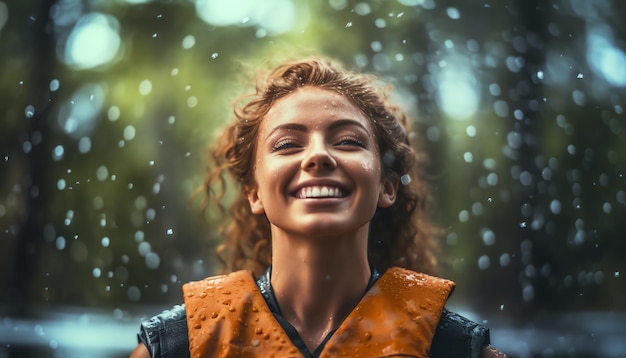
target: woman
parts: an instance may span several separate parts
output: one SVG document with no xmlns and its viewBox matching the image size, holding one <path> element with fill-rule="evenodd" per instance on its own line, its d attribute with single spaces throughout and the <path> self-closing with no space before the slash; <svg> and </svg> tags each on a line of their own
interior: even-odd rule
<svg viewBox="0 0 626 358">
<path fill-rule="evenodd" d="M 228 254 L 231 273 L 183 285 L 185 305 L 177 306 L 143 323 L 138 345 L 131 357 L 218 356 L 222 357 L 257 356 L 329 357 L 340 356 L 374 357 L 399 355 L 421 357 L 495 357 L 503 355 L 489 345 L 489 330 L 447 310 L 443 306 L 454 286 L 453 282 L 423 274 L 435 272 L 433 228 L 426 219 L 425 207 L 426 191 L 417 174 L 417 157 L 409 142 L 409 121 L 403 112 L 389 102 L 386 92 L 377 79 L 367 75 L 349 72 L 327 60 L 306 59 L 283 63 L 258 84 L 255 93 L 235 107 L 235 119 L 227 128 L 212 155 L 215 164 L 204 185 L 208 197 L 219 206 L 225 190 L 224 174 L 230 175 L 239 186 L 239 194 L 230 206 L 231 221 L 223 230 L 225 241 L 218 251 L 222 257 Z M 216 184 L 221 184 L 220 192 L 215 193 Z"/>
</svg>

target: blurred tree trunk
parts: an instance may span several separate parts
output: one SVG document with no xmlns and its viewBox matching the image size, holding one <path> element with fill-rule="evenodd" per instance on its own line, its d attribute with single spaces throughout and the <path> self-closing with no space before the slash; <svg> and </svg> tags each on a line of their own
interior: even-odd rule
<svg viewBox="0 0 626 358">
<path fill-rule="evenodd" d="M 537 165 L 544 112 L 544 91 L 542 82 L 537 76 L 537 72 L 545 69 L 546 48 L 548 41 L 548 27 L 550 19 L 550 11 L 549 4 L 538 0 L 516 0 L 514 8 L 519 20 L 520 28 L 517 34 L 524 39 L 525 50 L 518 50 L 525 63 L 524 70 L 520 71 L 518 82 L 514 89 L 519 97 L 516 105 L 525 113 L 523 119 L 516 121 L 513 129 L 522 137 L 522 145 L 519 150 L 518 163 L 522 172 L 526 171 L 532 176 L 531 185 L 522 185 L 518 203 L 520 210 L 521 263 L 519 279 L 522 295 L 526 304 L 521 313 L 533 312 L 537 309 L 550 308 L 555 304 L 554 300 L 557 296 L 549 283 L 550 279 L 541 273 L 543 266 L 554 268 L 557 262 L 547 245 L 544 226 L 537 219 L 544 214 L 539 211 L 539 199 L 542 195 L 538 186 L 542 180 L 542 168 Z"/>
<path fill-rule="evenodd" d="M 49 83 L 52 78 L 55 60 L 53 25 L 49 15 L 51 7 L 55 4 L 56 0 L 42 0 L 34 8 L 31 2 L 14 3 L 15 13 L 31 21 L 23 21 L 27 24 L 25 31 L 21 31 L 22 44 L 30 44 L 30 53 L 25 52 L 27 77 L 24 82 L 24 96 L 14 104 L 20 108 L 25 108 L 30 105 L 35 109 L 33 117 L 25 120 L 25 133 L 29 141 L 34 135 L 42 137 L 39 144 L 34 143 L 30 152 L 24 156 L 22 187 L 22 194 L 26 202 L 25 215 L 19 229 L 14 264 L 9 302 L 14 315 L 26 315 L 30 304 L 38 293 L 35 287 L 32 287 L 33 275 L 36 269 L 38 246 L 42 243 L 44 226 L 42 208 L 48 199 L 49 191 L 43 188 L 54 184 L 46 174 L 46 164 L 49 160 L 51 147 L 50 142 L 49 111 L 52 100 L 49 90 Z M 17 110 L 18 114 L 25 112 Z M 14 140 L 24 140 L 16 138 Z"/>
</svg>

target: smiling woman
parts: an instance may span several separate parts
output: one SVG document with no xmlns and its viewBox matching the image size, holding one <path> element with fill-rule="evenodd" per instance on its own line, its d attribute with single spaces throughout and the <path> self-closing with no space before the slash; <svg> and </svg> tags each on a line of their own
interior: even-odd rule
<svg viewBox="0 0 626 358">
<path fill-rule="evenodd" d="M 305 59 L 280 65 L 257 85 L 256 92 L 235 106 L 235 118 L 212 153 L 214 165 L 204 184 L 208 202 L 219 205 L 225 193 L 226 175 L 230 175 L 238 185 L 239 193 L 230 206 L 230 220 L 223 228 L 224 242 L 218 251 L 232 273 L 186 284 L 183 289 L 185 303 L 144 322 L 133 357 L 198 357 L 275 356 L 332 357 L 336 356 L 493 357 L 502 354 L 489 346 L 489 330 L 445 309 L 444 305 L 454 286 L 454 282 L 428 275 L 436 271 L 434 226 L 427 221 L 425 206 L 427 192 L 417 170 L 417 157 L 409 142 L 409 122 L 404 113 L 390 102 L 378 79 L 368 75 L 349 72 L 327 60 Z"/>
</svg>

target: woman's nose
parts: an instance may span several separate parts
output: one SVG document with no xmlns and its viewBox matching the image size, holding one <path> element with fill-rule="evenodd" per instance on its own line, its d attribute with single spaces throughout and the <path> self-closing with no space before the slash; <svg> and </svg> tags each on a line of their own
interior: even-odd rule
<svg viewBox="0 0 626 358">
<path fill-rule="evenodd" d="M 317 169 L 332 169 L 336 167 L 337 163 L 335 159 L 330 152 L 328 146 L 326 142 L 322 140 L 311 140 L 308 147 L 306 152 L 305 157 L 302 162 L 302 169 L 306 170 Z"/>
</svg>

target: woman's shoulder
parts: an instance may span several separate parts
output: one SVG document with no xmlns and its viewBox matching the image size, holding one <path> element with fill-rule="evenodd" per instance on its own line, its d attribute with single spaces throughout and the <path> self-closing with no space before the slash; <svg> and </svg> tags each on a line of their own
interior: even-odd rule
<svg viewBox="0 0 626 358">
<path fill-rule="evenodd" d="M 480 357 L 484 347 L 490 343 L 489 329 L 485 326 L 475 322 L 457 313 L 444 308 L 431 345 L 430 357 Z"/>
<path fill-rule="evenodd" d="M 187 334 L 187 326 L 185 305 L 181 304 L 164 311 L 142 322 L 138 336 L 138 341 L 143 343 L 147 348 L 151 357 L 189 357 L 189 352 Z"/>
<path fill-rule="evenodd" d="M 188 357 L 189 353 L 187 323 L 186 308 L 185 304 L 180 304 L 164 311 L 146 320 L 142 321 L 138 335 L 138 341 L 146 346 L 150 354 L 150 357 Z M 248 281 L 254 282 L 251 278 L 253 277 L 251 272 L 242 270 L 223 275 L 210 276 L 199 281 L 192 281 L 183 285 L 183 290 L 187 295 L 198 291 L 198 293 L 207 289 L 232 285 L 236 285 Z"/>
</svg>

